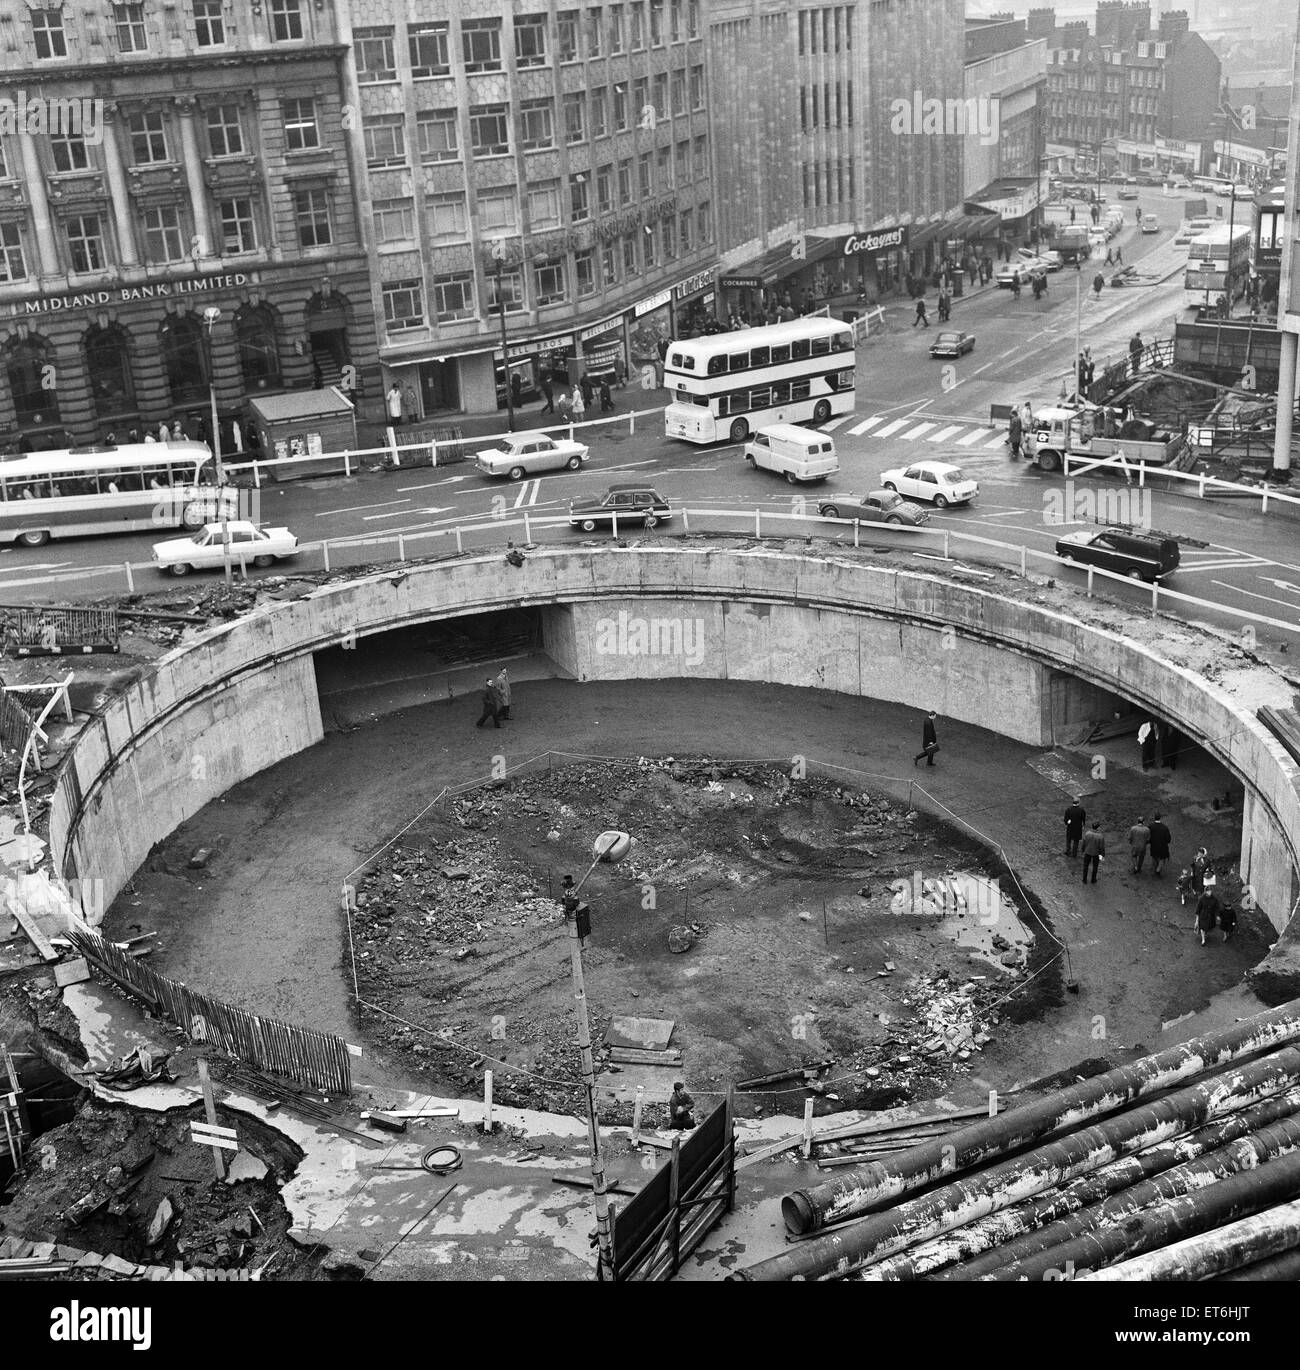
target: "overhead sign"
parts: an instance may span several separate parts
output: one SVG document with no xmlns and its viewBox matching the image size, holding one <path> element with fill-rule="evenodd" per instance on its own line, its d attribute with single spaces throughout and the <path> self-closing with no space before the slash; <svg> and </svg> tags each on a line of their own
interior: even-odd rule
<svg viewBox="0 0 1300 1370">
<path fill-rule="evenodd" d="M 634 315 L 638 317 L 653 310 L 668 304 L 672 297 L 670 290 L 664 290 L 638 303 L 634 309 Z"/>
<path fill-rule="evenodd" d="M 754 276 L 724 276 L 719 284 L 724 289 L 761 289 L 763 285 L 761 278 Z"/>
<path fill-rule="evenodd" d="M 611 331 L 622 324 L 623 316 L 619 314 L 583 330 L 578 335 L 579 341 L 584 343 Z"/>
<path fill-rule="evenodd" d="M 676 299 L 680 300 L 706 289 L 711 285 L 714 272 L 714 268 L 709 268 L 683 280 L 673 287 L 673 294 Z"/>
<path fill-rule="evenodd" d="M 509 357 L 518 358 L 554 351 L 562 351 L 571 346 L 573 341 L 572 335 L 550 338 L 512 346 L 509 350 Z"/>
<path fill-rule="evenodd" d="M 15 316 L 66 312 L 81 309 L 98 309 L 114 304 L 132 303 L 156 299 L 171 299 L 211 293 L 226 289 L 238 289 L 255 282 L 255 275 L 248 273 L 229 273 L 176 281 L 166 281 L 33 299 L 12 305 L 10 312 Z"/>
<path fill-rule="evenodd" d="M 893 228 L 870 233 L 848 235 L 842 242 L 842 255 L 847 256 L 862 254 L 873 255 L 890 250 L 905 249 L 908 244 L 909 226 L 899 226 Z"/>
</svg>

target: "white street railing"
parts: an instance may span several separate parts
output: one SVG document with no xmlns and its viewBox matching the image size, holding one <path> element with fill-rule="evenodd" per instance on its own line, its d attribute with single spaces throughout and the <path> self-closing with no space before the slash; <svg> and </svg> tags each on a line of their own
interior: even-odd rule
<svg viewBox="0 0 1300 1370">
<path fill-rule="evenodd" d="M 1123 472 L 1127 484 L 1133 484 L 1133 474 L 1136 473 L 1138 487 L 1145 487 L 1148 475 L 1164 480 L 1197 486 L 1197 497 L 1205 499 L 1208 491 L 1221 491 L 1241 497 L 1259 498 L 1261 502 L 1261 512 L 1267 512 L 1270 500 L 1285 505 L 1300 505 L 1300 496 L 1284 493 L 1274 488 L 1240 484 L 1201 474 L 1184 472 L 1125 458 L 1121 453 L 1105 458 L 1073 456 L 1067 453 L 1063 459 L 1063 472 L 1066 477 L 1070 476 L 1072 461 L 1078 474 L 1100 468 L 1112 468 Z"/>
</svg>

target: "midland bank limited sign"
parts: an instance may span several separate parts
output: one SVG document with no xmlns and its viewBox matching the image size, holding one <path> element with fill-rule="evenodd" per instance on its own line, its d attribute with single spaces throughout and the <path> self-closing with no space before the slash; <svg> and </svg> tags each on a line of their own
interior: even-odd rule
<svg viewBox="0 0 1300 1370">
<path fill-rule="evenodd" d="M 849 235 L 842 241 L 842 254 L 847 257 L 863 254 L 874 255 L 887 251 L 906 248 L 908 243 L 909 226 L 900 226 L 895 228 L 860 234 Z"/>
<path fill-rule="evenodd" d="M 253 282 L 254 276 L 248 273 L 230 273 L 181 280 L 120 287 L 22 301 L 12 304 L 11 313 L 15 316 L 29 316 L 68 312 L 159 299 L 173 299 L 197 295 L 206 295 L 220 290 L 241 288 Z"/>
</svg>

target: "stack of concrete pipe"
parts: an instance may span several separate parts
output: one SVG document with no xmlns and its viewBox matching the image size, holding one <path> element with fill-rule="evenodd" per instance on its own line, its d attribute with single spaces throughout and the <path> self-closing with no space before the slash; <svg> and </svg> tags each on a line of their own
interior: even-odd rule
<svg viewBox="0 0 1300 1370">
<path fill-rule="evenodd" d="M 1300 999 L 1222 1030 L 1200 1037 L 1029 1103 L 785 1196 L 781 1207 L 792 1241 L 787 1250 L 739 1273 L 752 1281 L 855 1279 L 869 1281 L 1185 1280 L 1294 1278 L 1300 1263 Z"/>
</svg>

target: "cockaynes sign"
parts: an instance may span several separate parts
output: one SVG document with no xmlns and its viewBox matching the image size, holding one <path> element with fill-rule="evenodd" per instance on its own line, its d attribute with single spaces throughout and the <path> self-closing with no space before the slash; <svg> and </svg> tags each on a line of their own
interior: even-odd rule
<svg viewBox="0 0 1300 1370">
<path fill-rule="evenodd" d="M 900 249 L 907 249 L 909 226 L 899 226 L 892 228 L 857 234 L 851 234 L 842 240 L 842 255 L 848 257 L 860 255 L 874 256 L 884 252 Z"/>
</svg>

